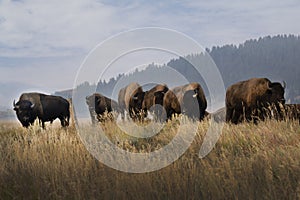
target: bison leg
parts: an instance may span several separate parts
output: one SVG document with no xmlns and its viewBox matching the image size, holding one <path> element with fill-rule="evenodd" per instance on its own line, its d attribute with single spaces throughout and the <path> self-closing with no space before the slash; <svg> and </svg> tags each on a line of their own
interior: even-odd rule
<svg viewBox="0 0 300 200">
<path fill-rule="evenodd" d="M 27 128 L 31 125 L 33 124 L 22 124 L 23 127 Z"/>
<path fill-rule="evenodd" d="M 102 114 L 97 114 L 97 118 L 98 122 L 104 122 L 105 120 L 105 116 Z M 96 121 L 96 123 L 97 123 L 97 122 Z"/>
<path fill-rule="evenodd" d="M 227 108 L 226 111 L 226 122 L 232 122 L 233 114 L 233 109 L 231 108 Z"/>
<path fill-rule="evenodd" d="M 167 113 L 167 120 L 171 120 L 173 115 L 174 113 L 175 115 L 175 111 L 173 109 L 169 109 Z"/>
<path fill-rule="evenodd" d="M 69 126 L 69 117 L 64 117 L 65 126 Z"/>
<path fill-rule="evenodd" d="M 42 128 L 45 129 L 45 122 L 44 121 L 40 122 L 42 123 Z"/>
<path fill-rule="evenodd" d="M 38 119 L 39 126 L 42 126 L 42 120 L 40 119 Z"/>
<path fill-rule="evenodd" d="M 240 122 L 241 117 L 240 112 L 239 112 L 235 109 L 233 109 L 232 112 L 232 116 L 231 121 L 232 123 L 237 124 Z"/>
<path fill-rule="evenodd" d="M 60 120 L 61 122 L 61 126 L 64 127 L 65 127 L 65 121 L 62 117 Z"/>
<path fill-rule="evenodd" d="M 131 108 L 129 111 L 129 115 L 135 122 L 136 117 L 135 113 Z"/>
<path fill-rule="evenodd" d="M 69 127 L 70 117 L 70 113 L 66 118 L 67 127 L 68 125 Z"/>
<path fill-rule="evenodd" d="M 199 120 L 201 121 L 205 118 L 206 114 L 205 110 L 201 110 L 200 113 Z"/>
<path fill-rule="evenodd" d="M 69 123 L 65 117 L 61 117 L 59 118 L 61 122 L 61 126 L 64 127 L 68 126 L 69 124 Z"/>
</svg>

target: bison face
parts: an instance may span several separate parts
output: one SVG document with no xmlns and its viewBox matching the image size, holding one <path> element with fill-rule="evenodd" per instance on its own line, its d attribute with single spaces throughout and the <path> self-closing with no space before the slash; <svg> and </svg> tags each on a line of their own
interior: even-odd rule
<svg viewBox="0 0 300 200">
<path fill-rule="evenodd" d="M 163 105 L 163 102 L 164 96 L 166 92 L 164 91 L 157 91 L 159 92 L 155 92 L 154 95 L 154 100 L 155 104 Z"/>
<path fill-rule="evenodd" d="M 197 90 L 189 90 L 185 92 L 183 98 L 183 108 L 182 108 L 184 113 L 188 116 L 192 118 L 196 118 L 200 119 L 200 108 L 199 104 L 200 100 L 199 99 L 199 95 Z"/>
<path fill-rule="evenodd" d="M 270 88 L 268 90 L 269 99 L 270 103 L 274 103 L 276 104 L 280 103 L 281 104 L 285 104 L 284 92 L 285 88 L 279 83 L 275 82 L 270 84 Z"/>
<path fill-rule="evenodd" d="M 86 104 L 88 105 L 89 109 L 95 109 L 95 107 L 96 97 L 93 95 L 89 96 L 87 96 L 86 99 Z"/>
<path fill-rule="evenodd" d="M 141 110 L 142 109 L 143 99 L 144 101 L 145 92 L 141 92 L 136 94 L 132 97 L 133 106 L 138 110 Z"/>
<path fill-rule="evenodd" d="M 137 93 L 131 98 L 129 106 L 129 112 L 131 112 L 131 115 L 136 115 L 136 116 L 141 118 L 145 117 L 145 114 L 142 108 L 143 106 L 143 102 L 145 94 L 145 92 L 139 92 Z"/>
<path fill-rule="evenodd" d="M 96 115 L 97 115 L 95 110 L 96 104 L 96 96 L 94 95 L 90 95 L 92 96 L 87 96 L 86 99 L 86 103 L 88 106 L 88 107 L 92 121 L 93 124 L 96 123 Z"/>
<path fill-rule="evenodd" d="M 27 127 L 34 122 L 35 119 L 34 114 L 33 107 L 34 109 L 34 104 L 27 100 L 23 100 L 21 101 L 20 101 L 15 104 L 15 100 L 14 103 L 14 109 L 16 112 L 17 117 L 24 127 Z"/>
</svg>

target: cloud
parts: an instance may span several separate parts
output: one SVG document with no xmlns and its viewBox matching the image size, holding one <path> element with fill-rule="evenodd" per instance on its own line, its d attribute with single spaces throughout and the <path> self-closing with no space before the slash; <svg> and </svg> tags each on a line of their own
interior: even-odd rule
<svg viewBox="0 0 300 200">
<path fill-rule="evenodd" d="M 60 89 L 69 88 L 73 86 L 74 79 L 76 75 L 77 70 L 79 67 L 83 57 L 76 57 L 78 58 L 70 57 L 57 57 L 55 58 L 20 58 L 16 59 L 16 66 L 9 67 L 4 67 L 0 68 L 2 73 L 0 73 L 0 78 L 1 82 L 15 82 L 22 83 L 25 85 L 29 85 L 34 86 L 40 88 L 44 88 L 45 91 L 49 92 Z M 5 61 L 1 62 L 2 59 L 0 57 L 0 63 L 12 63 L 9 61 Z"/>
<path fill-rule="evenodd" d="M 147 26 L 158 26 L 179 30 L 198 40 L 205 46 L 217 45 L 233 42 L 241 42 L 246 39 L 262 35 L 281 33 L 299 33 L 300 26 L 295 26 L 299 17 L 300 4 L 297 0 L 279 1 L 273 1 L 269 0 L 255 1 L 222 0 L 202 1 L 164 1 L 157 3 L 150 1 L 126 1 L 68 0 L 62 1 L 56 0 L 44 2 L 36 0 L 26 1 L 0 1 L 0 51 L 2 56 L 67 56 L 82 53 L 86 53 L 98 43 L 110 36 L 119 32 L 133 28 Z"/>
<path fill-rule="evenodd" d="M 54 56 L 71 55 L 84 52 L 93 47 L 94 42 L 110 35 L 111 31 L 118 27 L 118 23 L 114 22 L 115 11 L 110 6 L 106 6 L 99 2 L 89 0 L 71 1 L 73 0 L 60 1 L 56 0 L 44 2 L 32 0 L 22 2 L 1 1 L 0 6 L 1 19 L 0 32 L 1 55 L 12 56 Z"/>
<path fill-rule="evenodd" d="M 191 37 L 204 47 L 211 47 L 215 45 L 232 44 L 237 44 L 249 39 L 268 35 L 285 34 L 300 34 L 300 28 L 297 24 L 300 17 L 300 2 L 296 0 L 288 0 L 284 1 L 276 0 L 247 1 L 233 0 L 221 0 L 199 1 L 186 0 L 178 1 L 163 1 L 157 2 L 144 0 L 140 1 L 102 0 L 66 0 L 62 1 L 56 0 L 47 1 L 31 0 L 17 1 L 1 0 L 0 5 L 0 81 L 5 82 L 19 82 L 24 85 L 33 85 L 42 88 L 46 91 L 63 89 L 72 87 L 76 73 L 84 57 L 98 44 L 111 36 L 130 29 L 153 26 L 174 29 Z M 116 74 L 120 71 L 116 70 L 111 75 Z M 136 41 L 126 41 L 131 44 Z"/>
<path fill-rule="evenodd" d="M 277 0 L 273 1 L 272 0 L 250 1 L 228 0 L 219 1 L 213 0 L 211 1 L 183 1 L 182 4 L 187 8 L 191 9 L 193 13 L 199 13 L 197 14 L 192 14 L 199 19 L 197 27 L 189 25 L 188 27 L 192 27 L 194 31 L 194 35 L 192 29 L 188 30 L 197 41 L 203 41 L 204 46 L 220 45 L 234 43 L 234 44 L 241 43 L 246 40 L 251 38 L 255 38 L 268 35 L 285 34 L 293 33 L 294 34 L 299 34 L 300 30 L 300 26 L 295 26 L 300 15 L 299 11 L 300 7 L 299 1 L 293 0 L 281 1 Z"/>
</svg>

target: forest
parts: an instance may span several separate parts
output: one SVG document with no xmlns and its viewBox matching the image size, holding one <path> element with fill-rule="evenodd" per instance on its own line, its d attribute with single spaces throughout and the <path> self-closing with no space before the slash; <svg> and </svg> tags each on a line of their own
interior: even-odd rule
<svg viewBox="0 0 300 200">
<path fill-rule="evenodd" d="M 269 36 L 248 40 L 241 44 L 237 45 L 226 45 L 219 47 L 205 48 L 206 52 L 192 54 L 176 58 L 161 66 L 155 65 L 154 63 L 150 64 L 144 70 L 136 70 L 129 74 L 119 74 L 115 77 L 112 77 L 109 81 L 101 80 L 95 85 L 85 82 L 77 86 L 77 91 L 81 91 L 83 96 L 91 94 L 94 90 L 115 99 L 118 98 L 112 94 L 112 90 L 121 79 L 134 80 L 138 82 L 146 76 L 151 76 L 153 77 L 168 73 L 166 66 L 170 67 L 180 73 L 190 81 L 198 81 L 203 87 L 206 94 L 209 96 L 205 82 L 199 73 L 195 73 L 195 69 L 191 63 L 206 60 L 210 56 L 218 68 L 220 72 L 226 88 L 236 82 L 253 77 L 267 77 L 272 81 L 276 81 L 280 82 L 285 81 L 287 84 L 285 96 L 288 103 L 300 103 L 300 86 L 299 82 L 300 70 L 300 36 L 290 35 L 279 35 L 275 36 Z M 172 76 L 165 76 L 165 82 L 170 87 L 174 87 L 177 83 Z M 55 94 L 67 97 L 71 97 L 71 91 L 63 92 L 55 92 Z"/>
</svg>

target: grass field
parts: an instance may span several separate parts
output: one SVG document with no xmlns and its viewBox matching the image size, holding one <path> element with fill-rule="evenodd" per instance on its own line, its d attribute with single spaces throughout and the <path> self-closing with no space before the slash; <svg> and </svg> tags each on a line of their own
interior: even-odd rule
<svg viewBox="0 0 300 200">
<path fill-rule="evenodd" d="M 285 121 L 279 122 L 271 120 L 255 125 L 251 124 L 231 125 L 225 124 L 222 134 L 213 150 L 203 159 L 199 158 L 198 153 L 210 121 L 206 120 L 199 125 L 195 139 L 187 151 L 176 161 L 170 165 L 160 170 L 148 173 L 134 174 L 121 172 L 108 167 L 93 158 L 82 143 L 74 126 L 63 129 L 55 125 L 48 125 L 46 130 L 41 130 L 37 125 L 27 130 L 22 128 L 18 122 L 0 122 L 0 199 L 300 199 L 300 127 L 298 121 Z M 176 134 L 176 121 L 166 124 L 165 130 L 149 139 L 134 140 L 120 132 L 112 122 L 107 122 L 104 127 L 110 139 L 121 148 L 134 152 L 143 152 L 152 151 L 168 143 Z M 190 131 L 187 126 L 186 131 Z"/>
</svg>

